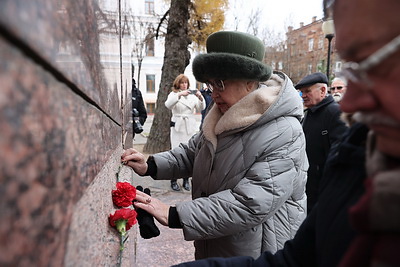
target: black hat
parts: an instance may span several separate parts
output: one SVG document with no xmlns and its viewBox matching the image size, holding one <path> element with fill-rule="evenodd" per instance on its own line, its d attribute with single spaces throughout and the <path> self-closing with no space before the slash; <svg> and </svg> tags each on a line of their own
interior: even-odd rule
<svg viewBox="0 0 400 267">
<path fill-rule="evenodd" d="M 272 71 L 271 67 L 263 63 L 265 48 L 263 42 L 258 38 L 249 34 L 235 31 L 222 31 L 211 34 L 206 40 L 207 54 L 199 54 L 194 60 L 192 65 L 193 69 L 193 73 L 197 81 L 204 82 L 210 79 L 245 79 L 259 81 L 265 81 L 270 78 Z"/>
<path fill-rule="evenodd" d="M 299 83 L 296 84 L 295 88 L 298 89 L 320 83 L 328 84 L 328 80 L 327 76 L 324 73 L 318 72 L 305 76 Z"/>
</svg>

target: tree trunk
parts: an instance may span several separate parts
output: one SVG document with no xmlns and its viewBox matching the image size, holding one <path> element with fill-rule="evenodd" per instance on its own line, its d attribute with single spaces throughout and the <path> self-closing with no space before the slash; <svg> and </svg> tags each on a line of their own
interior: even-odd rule
<svg viewBox="0 0 400 267">
<path fill-rule="evenodd" d="M 165 102 L 170 91 L 174 80 L 179 74 L 183 73 L 190 60 L 190 54 L 188 50 L 188 45 L 192 42 L 188 35 L 189 5 L 191 0 L 172 0 L 169 13 L 169 20 L 165 43 L 165 52 L 160 85 L 156 105 L 155 113 L 153 121 L 147 141 L 144 147 L 144 152 L 151 154 L 168 150 L 171 148 L 170 143 L 170 129 L 171 111 L 165 107 Z"/>
</svg>

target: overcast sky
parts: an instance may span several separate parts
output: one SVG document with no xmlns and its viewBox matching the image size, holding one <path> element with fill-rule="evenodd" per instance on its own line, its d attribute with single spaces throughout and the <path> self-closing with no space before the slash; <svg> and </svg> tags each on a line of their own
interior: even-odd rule
<svg viewBox="0 0 400 267">
<path fill-rule="evenodd" d="M 233 21 L 235 16 L 240 18 L 241 23 L 239 25 L 246 28 L 248 24 L 247 20 L 251 13 L 258 8 L 262 9 L 262 25 L 272 29 L 277 32 L 286 32 L 287 26 L 293 26 L 295 29 L 299 27 L 300 22 L 307 24 L 311 23 L 313 16 L 317 16 L 317 20 L 323 18 L 322 5 L 322 0 L 229 0 L 230 6 L 226 13 L 226 20 L 225 29 L 231 29 L 235 25 Z M 245 31 L 245 28 L 240 28 L 237 30 Z"/>
</svg>

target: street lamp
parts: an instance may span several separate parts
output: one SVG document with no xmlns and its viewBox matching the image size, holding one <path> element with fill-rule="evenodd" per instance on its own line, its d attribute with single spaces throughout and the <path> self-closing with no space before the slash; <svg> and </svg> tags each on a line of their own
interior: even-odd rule
<svg viewBox="0 0 400 267">
<path fill-rule="evenodd" d="M 329 20 L 324 21 L 322 25 L 322 30 L 325 36 L 328 40 L 328 46 L 327 63 L 326 74 L 328 78 L 328 81 L 330 81 L 330 62 L 331 46 L 331 42 L 334 36 L 334 24 L 332 19 L 327 19 Z"/>
</svg>

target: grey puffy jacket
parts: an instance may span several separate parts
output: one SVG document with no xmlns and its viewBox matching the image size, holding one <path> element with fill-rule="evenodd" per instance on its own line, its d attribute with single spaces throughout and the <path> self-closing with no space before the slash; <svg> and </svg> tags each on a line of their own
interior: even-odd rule
<svg viewBox="0 0 400 267">
<path fill-rule="evenodd" d="M 303 114 L 302 101 L 289 78 L 282 73 L 275 73 L 267 82 L 235 104 L 223 115 L 215 105 L 205 117 L 202 131 L 191 138 L 188 144 L 182 144 L 173 150 L 153 155 L 158 169 L 156 179 L 160 180 L 192 176 L 193 185 L 192 194 L 193 200 L 176 204 L 177 209 L 184 233 L 185 240 L 195 240 L 195 258 L 222 257 L 245 255 L 257 258 L 265 249 L 274 252 L 283 247 L 284 242 L 292 238 L 306 215 L 306 201 L 305 188 L 308 164 L 305 148 L 305 140 L 300 121 Z"/>
</svg>

